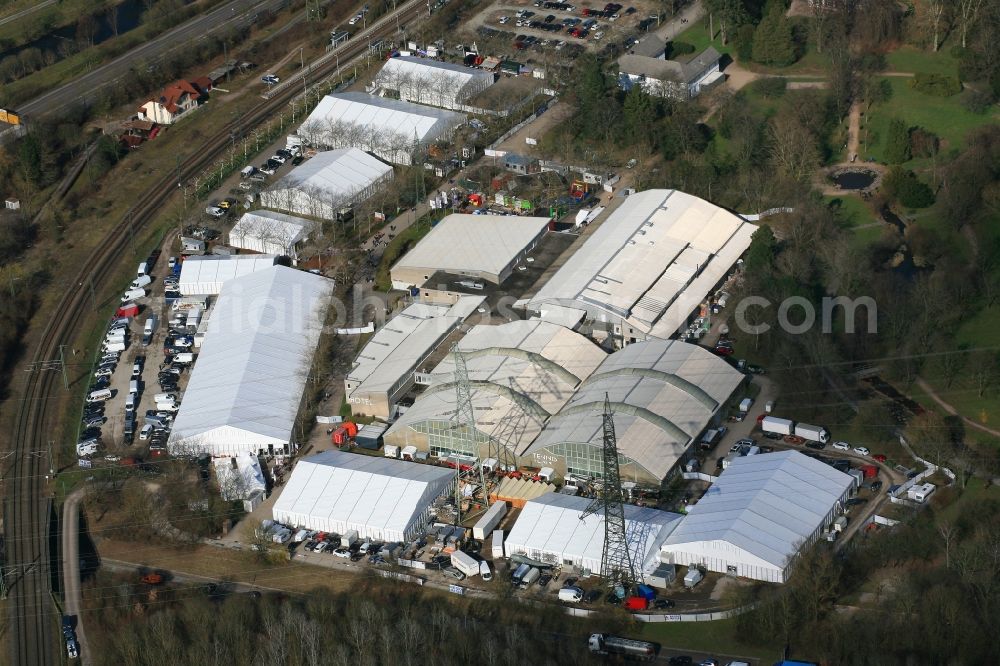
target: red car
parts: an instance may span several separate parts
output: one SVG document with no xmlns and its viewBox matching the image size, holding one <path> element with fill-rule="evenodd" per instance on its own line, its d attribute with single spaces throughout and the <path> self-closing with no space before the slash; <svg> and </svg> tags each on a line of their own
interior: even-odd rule
<svg viewBox="0 0 1000 666">
<path fill-rule="evenodd" d="M 872 456 L 873 460 L 874 460 L 880 463 L 885 463 L 887 459 L 887 457 L 883 454 L 875 454 Z"/>
<path fill-rule="evenodd" d="M 735 350 L 731 347 L 725 346 L 715 346 L 714 351 L 717 355 L 724 356 L 729 356 L 733 354 Z"/>
<path fill-rule="evenodd" d="M 800 445 L 804 443 L 805 439 L 801 437 L 794 435 L 786 435 L 783 439 L 785 443 L 795 445 Z"/>
</svg>

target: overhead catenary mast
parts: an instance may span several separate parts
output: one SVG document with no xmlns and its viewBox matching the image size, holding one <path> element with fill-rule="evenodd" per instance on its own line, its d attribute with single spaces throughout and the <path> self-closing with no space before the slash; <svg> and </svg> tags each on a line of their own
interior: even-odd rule
<svg viewBox="0 0 1000 666">
<path fill-rule="evenodd" d="M 621 484 L 616 436 L 610 400 L 606 393 L 603 415 L 603 483 L 594 500 L 581 515 L 581 521 L 590 515 L 603 515 L 605 523 L 605 535 L 603 547 L 601 571 L 609 588 L 619 593 L 620 596 L 628 594 L 637 580 L 634 563 L 627 539 L 624 506 L 624 493 Z"/>
<path fill-rule="evenodd" d="M 458 472 L 455 485 L 456 525 L 461 524 L 462 488 L 470 482 L 478 482 L 481 491 L 484 495 L 483 504 L 488 505 L 487 488 L 479 454 L 479 444 L 476 440 L 476 425 L 471 393 L 471 384 L 464 355 L 455 345 L 451 351 L 455 365 L 456 407 L 452 429 L 469 435 L 471 444 L 473 461 L 469 470 L 462 472 L 462 462 L 457 462 Z"/>
</svg>

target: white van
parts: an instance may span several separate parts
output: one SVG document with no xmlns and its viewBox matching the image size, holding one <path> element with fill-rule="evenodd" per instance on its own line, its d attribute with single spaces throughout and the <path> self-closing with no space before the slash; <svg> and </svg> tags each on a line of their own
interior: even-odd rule
<svg viewBox="0 0 1000 666">
<path fill-rule="evenodd" d="M 147 262 L 143 262 L 138 265 L 137 274 L 137 278 L 148 274 L 148 269 Z"/>
<path fill-rule="evenodd" d="M 138 400 L 137 392 L 130 392 L 127 397 L 125 403 L 125 407 L 126 411 L 134 411 Z"/>
<path fill-rule="evenodd" d="M 240 172 L 240 177 L 243 179 L 247 178 L 251 176 L 256 172 L 256 168 L 253 166 L 245 166 Z"/>
<path fill-rule="evenodd" d="M 560 601 L 570 603 L 576 603 L 581 602 L 584 596 L 584 592 L 581 588 L 573 586 L 567 586 L 569 587 L 564 587 L 559 590 L 558 597 Z"/>
<path fill-rule="evenodd" d="M 107 339 L 102 346 L 102 349 L 106 352 L 110 353 L 121 352 L 125 351 L 126 347 L 124 340 L 107 341 Z"/>
<path fill-rule="evenodd" d="M 176 395 L 172 393 L 159 393 L 154 396 L 154 402 L 174 402 L 176 399 Z"/>
<path fill-rule="evenodd" d="M 86 402 L 91 403 L 102 402 L 111 399 L 112 395 L 112 391 L 106 388 L 93 391 L 89 393 L 86 399 Z"/>
<path fill-rule="evenodd" d="M 88 456 L 97 453 L 99 444 L 97 440 L 93 439 L 82 442 L 77 445 L 77 456 Z"/>
<path fill-rule="evenodd" d="M 489 566 L 488 562 L 482 560 L 479 564 L 479 570 L 480 576 L 483 581 L 488 581 L 492 580 L 493 576 Z"/>
<path fill-rule="evenodd" d="M 194 354 L 190 352 L 182 352 L 174 355 L 173 359 L 173 363 L 176 363 L 186 365 L 193 363 L 194 359 Z"/>
<path fill-rule="evenodd" d="M 140 392 L 139 387 L 139 379 L 132 379 L 129 383 L 129 392 L 137 394 Z"/>
<path fill-rule="evenodd" d="M 130 286 L 132 289 L 136 289 L 144 287 L 148 285 L 152 282 L 152 278 L 148 275 L 143 275 L 138 277 L 132 282 Z"/>
<path fill-rule="evenodd" d="M 146 296 L 146 290 L 139 288 L 135 289 L 130 289 L 125 292 L 121 298 L 121 302 L 124 303 L 132 301 Z"/>
</svg>

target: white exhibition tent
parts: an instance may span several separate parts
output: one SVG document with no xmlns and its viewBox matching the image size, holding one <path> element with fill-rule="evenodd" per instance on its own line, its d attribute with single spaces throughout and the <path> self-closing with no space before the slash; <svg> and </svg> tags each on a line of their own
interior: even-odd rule
<svg viewBox="0 0 1000 666">
<path fill-rule="evenodd" d="M 215 456 L 233 456 L 243 452 L 286 452 L 293 440 L 293 426 L 324 322 L 333 283 L 325 278 L 283 266 L 275 266 L 270 269 L 227 281 L 209 320 L 206 336 L 168 439 L 168 448 L 173 455 L 209 454 Z"/>
<path fill-rule="evenodd" d="M 296 245 L 307 240 L 312 230 L 316 227 L 316 223 L 302 218 L 266 210 L 256 210 L 245 213 L 237 222 L 229 233 L 229 246 L 261 253 L 287 256 L 297 259 Z"/>
<path fill-rule="evenodd" d="M 182 295 L 218 295 L 227 281 L 273 267 L 277 257 L 273 255 L 234 255 L 230 256 L 207 255 L 203 256 L 189 256 L 182 263 L 181 273 L 178 282 L 178 289 Z"/>
<path fill-rule="evenodd" d="M 605 534 L 604 517 L 598 513 L 580 519 L 593 500 L 559 493 L 547 493 L 526 503 L 504 544 L 506 557 L 519 554 L 542 561 L 566 565 L 600 574 Z M 625 504 L 626 537 L 636 569 L 650 574 L 659 564 L 659 547 L 682 519 L 682 515 Z"/>
<path fill-rule="evenodd" d="M 262 493 L 266 491 L 266 483 L 258 458 L 254 453 L 243 452 L 232 457 L 222 457 L 213 459 L 216 475 L 222 498 L 227 501 L 243 500 L 258 492 Z"/>
<path fill-rule="evenodd" d="M 357 529 L 360 538 L 387 541 L 406 541 L 414 537 L 427 522 L 434 499 L 449 491 L 456 472 L 448 468 L 337 451 L 327 451 L 299 461 L 273 507 L 273 520 L 289 526 L 342 534 Z"/>
<path fill-rule="evenodd" d="M 493 85 L 495 77 L 492 72 L 425 58 L 402 56 L 388 59 L 376 76 L 374 85 L 378 88 L 397 92 L 400 99 L 408 101 L 451 109 L 461 109 L 471 97 Z"/>
<path fill-rule="evenodd" d="M 699 501 L 689 509 L 688 515 L 662 546 L 661 558 L 664 562 L 680 565 L 698 565 L 712 571 L 772 582 L 784 583 L 792 562 L 799 549 L 814 539 L 840 512 L 853 487 L 853 478 L 820 461 L 793 450 L 736 458 Z"/>
<path fill-rule="evenodd" d="M 463 114 L 360 92 L 346 92 L 325 96 L 300 127 L 298 134 L 306 139 L 310 145 L 328 149 L 354 147 L 370 152 L 391 163 L 406 165 L 412 164 L 414 151 L 436 141 L 450 138 L 456 127 L 466 121 Z"/>
<path fill-rule="evenodd" d="M 341 209 L 364 200 L 376 193 L 385 183 L 393 178 L 393 167 L 357 148 L 346 148 L 321 152 L 294 169 L 261 194 L 261 204 L 266 207 L 333 221 Z"/>
</svg>

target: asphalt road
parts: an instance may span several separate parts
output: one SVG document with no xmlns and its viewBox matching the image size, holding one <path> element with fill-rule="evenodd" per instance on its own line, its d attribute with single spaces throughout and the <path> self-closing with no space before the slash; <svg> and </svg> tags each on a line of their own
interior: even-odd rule
<svg viewBox="0 0 1000 666">
<path fill-rule="evenodd" d="M 76 101 L 93 101 L 102 87 L 125 75 L 131 69 L 154 61 L 174 50 L 179 49 L 222 28 L 235 25 L 248 25 L 254 21 L 258 13 L 265 10 L 278 10 L 286 5 L 287 0 L 233 0 L 211 11 L 193 18 L 144 43 L 118 58 L 37 97 L 19 106 L 18 110 L 27 121 L 54 113 Z"/>
<path fill-rule="evenodd" d="M 80 616 L 81 604 L 79 550 L 79 504 L 84 494 L 84 489 L 78 489 L 67 498 L 63 506 L 62 545 L 63 562 L 62 569 L 65 605 L 64 614 L 77 618 L 76 631 L 81 662 L 86 666 L 91 663 L 91 655 Z"/>
</svg>

